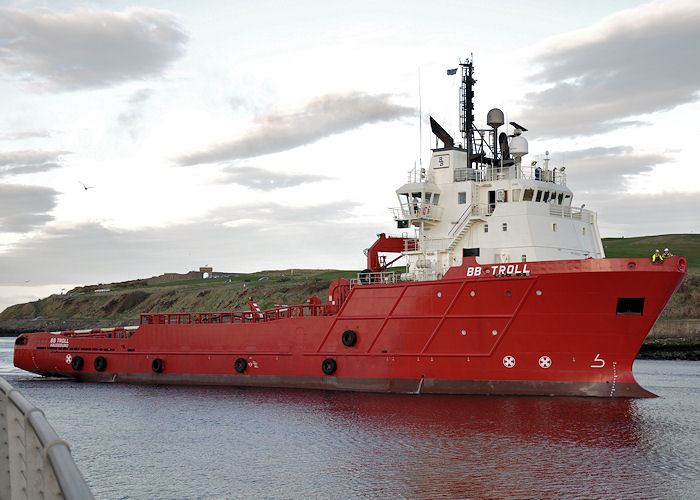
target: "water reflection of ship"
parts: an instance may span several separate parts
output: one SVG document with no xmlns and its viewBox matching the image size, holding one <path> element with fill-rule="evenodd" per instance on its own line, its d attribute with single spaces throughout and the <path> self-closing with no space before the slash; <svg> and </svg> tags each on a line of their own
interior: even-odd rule
<svg viewBox="0 0 700 500">
<path fill-rule="evenodd" d="M 336 458 L 345 462 L 370 461 L 376 468 L 376 475 L 382 476 L 392 469 L 394 476 L 405 477 L 402 486 L 403 494 L 410 498 L 570 497 L 574 486 L 589 493 L 581 498 L 610 496 L 612 492 L 630 492 L 630 484 L 641 484 L 642 497 L 664 497 L 656 482 L 646 480 L 645 468 L 638 465 L 648 462 L 645 454 L 650 452 L 645 441 L 645 422 L 636 415 L 635 401 L 624 399 L 610 401 L 579 398 L 503 397 L 464 397 L 429 395 L 420 397 L 379 395 L 314 394 L 300 397 L 313 399 L 347 456 Z M 375 442 L 382 460 L 391 460 L 386 464 L 377 463 L 378 457 L 352 456 L 358 442 Z"/>
</svg>

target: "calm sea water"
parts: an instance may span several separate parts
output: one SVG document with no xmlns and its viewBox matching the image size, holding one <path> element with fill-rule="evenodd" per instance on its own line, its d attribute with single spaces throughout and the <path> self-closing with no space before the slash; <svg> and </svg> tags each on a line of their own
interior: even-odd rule
<svg viewBox="0 0 700 500">
<path fill-rule="evenodd" d="M 212 498 L 481 498 L 485 497 L 652 498 L 697 498 L 700 494 L 700 362 L 660 361 L 636 361 L 635 374 L 642 385 L 662 397 L 642 400 L 616 400 L 583 398 L 430 396 L 363 394 L 292 390 L 92 384 L 43 379 L 12 367 L 13 339 L 0 339 L 0 374 L 43 410 L 59 435 L 70 443 L 74 458 L 97 498 L 109 499 Z"/>
</svg>

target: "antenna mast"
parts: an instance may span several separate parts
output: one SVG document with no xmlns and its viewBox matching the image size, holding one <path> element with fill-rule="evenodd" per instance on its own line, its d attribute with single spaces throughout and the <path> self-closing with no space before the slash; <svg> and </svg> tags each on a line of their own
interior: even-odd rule
<svg viewBox="0 0 700 500">
<path fill-rule="evenodd" d="M 473 102 L 474 94 L 473 86 L 476 82 L 473 78 L 473 57 L 460 64 L 462 68 L 462 80 L 460 90 L 460 129 L 463 138 L 463 142 L 466 146 L 468 153 L 469 164 L 471 167 L 473 152 L 473 138 L 474 108 Z"/>
<path fill-rule="evenodd" d="M 420 67 L 418 69 L 418 83 L 419 105 L 419 162 L 420 167 L 422 167 L 422 105 L 421 90 Z"/>
</svg>

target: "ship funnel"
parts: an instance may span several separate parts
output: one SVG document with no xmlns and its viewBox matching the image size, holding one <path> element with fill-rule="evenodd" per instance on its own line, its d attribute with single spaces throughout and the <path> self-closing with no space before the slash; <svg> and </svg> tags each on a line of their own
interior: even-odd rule
<svg viewBox="0 0 700 500">
<path fill-rule="evenodd" d="M 491 127 L 495 129 L 501 126 L 505 123 L 503 111 L 497 108 L 493 108 L 488 112 L 487 117 L 487 124 Z"/>
</svg>

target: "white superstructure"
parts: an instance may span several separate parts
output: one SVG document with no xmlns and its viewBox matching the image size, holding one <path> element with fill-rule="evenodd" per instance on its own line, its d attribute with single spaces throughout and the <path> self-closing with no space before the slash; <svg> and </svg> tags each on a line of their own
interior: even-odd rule
<svg viewBox="0 0 700 500">
<path fill-rule="evenodd" d="M 522 159 L 528 153 L 527 142 L 521 133 L 527 130 L 512 121 L 516 133 L 508 137 L 504 132 L 497 136 L 499 126 L 503 125 L 502 111 L 496 109 L 489 111 L 488 122 L 491 129 L 478 130 L 472 127 L 471 120 L 463 120 L 464 141 L 468 147 L 456 146 L 451 138 L 432 118 L 433 130 L 446 146 L 434 149 L 428 170 L 415 171 L 410 174 L 408 182 L 398 189 L 399 207 L 392 209 L 399 228 L 417 229 L 417 244 L 402 253 L 408 258 L 405 279 L 414 280 L 439 279 L 452 266 L 461 265 L 464 256 L 475 256 L 480 264 L 513 263 L 552 260 L 565 260 L 605 257 L 597 225 L 596 213 L 573 205 L 573 192 L 567 187 L 565 167 L 551 168 L 547 152 L 542 165 Z M 462 95 L 473 96 L 472 64 L 468 61 L 462 65 L 463 88 Z M 462 99 L 462 117 L 471 117 L 471 99 Z"/>
</svg>

